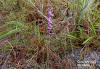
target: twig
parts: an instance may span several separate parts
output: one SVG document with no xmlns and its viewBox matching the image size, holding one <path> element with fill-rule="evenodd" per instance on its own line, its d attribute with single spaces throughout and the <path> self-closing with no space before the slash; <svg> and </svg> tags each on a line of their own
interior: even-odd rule
<svg viewBox="0 0 100 69">
<path fill-rule="evenodd" d="M 37 11 L 38 12 L 44 17 L 48 20 L 48 17 L 43 14 L 35 5 L 31 0 L 29 0 L 32 5 L 33 7 L 34 5 L 34 7 Z"/>
</svg>

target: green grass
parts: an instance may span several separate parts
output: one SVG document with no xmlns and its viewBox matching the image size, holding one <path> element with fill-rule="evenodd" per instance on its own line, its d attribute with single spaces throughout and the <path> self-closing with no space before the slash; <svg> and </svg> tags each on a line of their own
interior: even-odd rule
<svg viewBox="0 0 100 69">
<path fill-rule="evenodd" d="M 100 17 L 98 6 L 97 8 L 98 1 L 92 0 L 64 0 L 66 1 L 60 0 L 19 0 L 20 1 L 14 0 L 0 0 L 0 4 L 1 2 L 2 6 L 0 6 L 0 11 L 2 11 L 1 16 L 0 14 L 1 19 L 0 20 L 3 21 L 3 25 L 0 25 L 0 39 L 2 39 L 6 37 L 10 37 L 6 40 L 9 40 L 14 47 L 19 47 L 17 46 L 24 47 L 28 51 L 27 54 L 32 56 L 31 57 L 31 58 L 27 60 L 28 63 L 33 66 L 39 69 L 53 69 L 52 67 L 59 62 L 61 62 L 65 58 L 66 54 L 66 53 L 71 52 L 76 49 L 79 48 L 83 48 L 87 45 L 88 46 L 92 44 L 95 46 L 97 46 L 97 44 L 92 42 L 92 40 L 100 41 L 98 39 L 99 35 L 100 35 L 98 30 L 100 30 Z M 53 25 L 52 34 L 49 35 L 48 32 L 48 19 L 49 15 L 48 12 L 51 7 L 55 8 L 53 13 L 54 15 L 52 22 L 53 20 Z M 11 47 L 6 45 L 5 44 L 5 49 L 2 50 L 2 52 L 9 52 L 9 50 L 14 50 L 8 47 Z M 63 69 L 64 68 L 59 68 L 63 66 L 61 65 L 58 66 L 59 69 Z M 52 64 L 53 60 L 56 63 L 54 64 Z"/>
</svg>

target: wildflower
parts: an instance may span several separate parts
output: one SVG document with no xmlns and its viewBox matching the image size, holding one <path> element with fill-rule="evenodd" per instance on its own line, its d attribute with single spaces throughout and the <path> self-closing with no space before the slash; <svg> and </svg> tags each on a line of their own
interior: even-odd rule
<svg viewBox="0 0 100 69">
<path fill-rule="evenodd" d="M 49 30 L 48 34 L 51 34 L 52 26 L 53 22 L 52 24 L 52 19 L 54 15 L 53 14 L 53 9 L 52 7 L 48 13 L 49 14 L 48 23 L 49 24 L 48 29 Z"/>
</svg>

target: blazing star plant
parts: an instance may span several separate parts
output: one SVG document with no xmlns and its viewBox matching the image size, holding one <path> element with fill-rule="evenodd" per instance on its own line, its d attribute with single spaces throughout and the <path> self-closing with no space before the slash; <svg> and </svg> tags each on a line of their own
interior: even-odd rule
<svg viewBox="0 0 100 69">
<path fill-rule="evenodd" d="M 48 29 L 49 30 L 48 34 L 51 34 L 52 26 L 53 22 L 52 21 L 53 15 L 54 17 L 53 13 L 53 9 L 52 7 L 48 13 L 49 14 L 48 23 L 49 24 Z"/>
</svg>

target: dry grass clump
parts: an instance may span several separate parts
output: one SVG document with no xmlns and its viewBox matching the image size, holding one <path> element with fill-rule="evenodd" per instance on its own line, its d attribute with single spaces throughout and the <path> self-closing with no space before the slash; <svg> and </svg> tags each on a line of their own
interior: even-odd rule
<svg viewBox="0 0 100 69">
<path fill-rule="evenodd" d="M 6 67 L 7 63 L 8 64 L 12 65 L 7 67 L 8 69 L 12 67 L 12 68 L 23 69 L 48 69 L 74 69 L 78 67 L 75 67 L 75 62 L 70 58 L 69 58 L 68 54 L 71 54 L 74 50 L 79 48 L 83 49 L 85 48 L 89 48 L 92 50 L 86 49 L 89 51 L 93 50 L 95 48 L 96 51 L 100 49 L 99 47 L 100 43 L 99 40 L 100 40 L 99 36 L 100 26 L 100 13 L 99 15 L 100 8 L 99 4 L 100 5 L 99 1 L 91 0 L 12 0 L 1 0 L 0 3 L 0 13 L 1 11 L 0 18 L 0 40 L 4 39 L 3 43 L 5 43 L 4 46 L 2 45 L 4 48 L 2 49 L 0 44 L 1 51 L 0 49 L 0 53 L 2 53 L 6 54 L 6 52 L 10 53 L 6 56 L 4 56 L 6 59 L 6 61 L 2 61 L 0 64 L 1 64 L 1 68 Z M 48 26 L 48 18 L 50 17 L 50 14 L 47 13 L 49 12 L 51 8 L 53 8 L 53 12 L 52 13 L 54 16 L 50 19 L 53 24 L 49 24 Z M 50 33 L 52 34 L 48 34 L 49 31 L 47 27 L 52 25 L 52 29 L 50 29 Z M 80 57 L 85 57 L 81 55 Z"/>
</svg>

